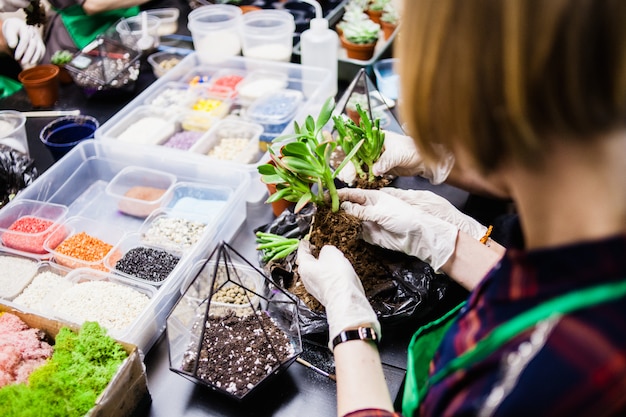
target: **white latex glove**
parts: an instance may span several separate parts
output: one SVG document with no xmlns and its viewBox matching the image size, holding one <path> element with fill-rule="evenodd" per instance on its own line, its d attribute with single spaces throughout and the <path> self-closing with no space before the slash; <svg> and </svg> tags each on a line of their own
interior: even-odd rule
<svg viewBox="0 0 626 417">
<path fill-rule="evenodd" d="M 388 131 L 385 131 L 385 136 L 384 149 L 379 159 L 373 166 L 373 173 L 378 176 L 385 174 L 389 174 L 403 176 L 411 176 L 418 175 L 427 179 L 433 184 L 439 184 L 444 182 L 448 176 L 454 164 L 454 157 L 448 152 L 441 151 L 442 157 L 434 166 L 425 162 L 411 137 Z"/>
<path fill-rule="evenodd" d="M 325 306 L 329 330 L 329 347 L 332 351 L 331 341 L 343 330 L 365 324 L 370 324 L 380 339 L 381 334 L 380 327 L 377 317 L 365 295 L 362 284 L 350 263 L 336 247 L 328 245 L 321 248 L 318 259 L 311 254 L 309 241 L 301 240 L 298 248 L 297 257 L 298 272 L 308 292 Z"/>
<path fill-rule="evenodd" d="M 487 228 L 473 218 L 466 215 L 457 209 L 454 205 L 444 198 L 430 191 L 420 190 L 404 190 L 392 187 L 384 187 L 381 191 L 400 199 L 417 208 L 452 224 L 462 231 L 479 240 L 485 235 Z"/>
<path fill-rule="evenodd" d="M 353 163 L 350 160 L 341 170 L 337 175 L 337 178 L 346 184 L 352 186 L 356 178 L 357 174 Z"/>
<path fill-rule="evenodd" d="M 2 24 L 2 32 L 9 48 L 14 49 L 14 59 L 18 61 L 23 65 L 33 65 L 38 63 L 42 58 L 45 52 L 45 47 L 39 31 L 36 27 L 26 24 L 22 19 L 16 18 L 8 18 Z"/>
<path fill-rule="evenodd" d="M 458 227 L 432 214 L 387 193 L 379 190 L 369 190 L 344 188 L 337 191 L 342 202 L 341 208 L 350 214 L 362 220 L 363 234 L 363 239 L 369 243 L 417 257 L 430 265 L 437 272 L 448 260 L 455 250 Z"/>
<path fill-rule="evenodd" d="M 27 8 L 30 4 L 30 0 L 0 0 L 0 12 L 14 12 L 20 9 Z"/>
</svg>

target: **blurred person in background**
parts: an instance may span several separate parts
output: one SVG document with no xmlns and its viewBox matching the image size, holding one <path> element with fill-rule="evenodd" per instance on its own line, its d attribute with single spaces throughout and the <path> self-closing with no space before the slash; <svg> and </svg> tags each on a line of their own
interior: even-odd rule
<svg viewBox="0 0 626 417">
<path fill-rule="evenodd" d="M 23 10 L 31 5 L 29 0 L 0 0 L 0 74 L 12 78 L 17 79 L 17 75 L 21 70 L 35 65 L 42 60 L 45 52 L 45 46 L 42 39 L 41 30 L 38 26 L 27 24 Z"/>
</svg>

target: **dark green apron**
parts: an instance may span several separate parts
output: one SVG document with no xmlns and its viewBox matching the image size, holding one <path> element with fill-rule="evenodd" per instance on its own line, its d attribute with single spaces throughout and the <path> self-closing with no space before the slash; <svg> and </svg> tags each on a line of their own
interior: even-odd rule
<svg viewBox="0 0 626 417">
<path fill-rule="evenodd" d="M 68 33 L 79 50 L 82 49 L 91 42 L 99 35 L 103 33 L 120 19 L 135 16 L 139 13 L 139 6 L 134 6 L 129 8 L 125 8 L 102 12 L 92 15 L 86 15 L 81 5 L 73 5 L 62 9 L 54 10 L 59 14 Z"/>
<path fill-rule="evenodd" d="M 435 352 L 445 333 L 454 322 L 460 310 L 465 303 L 461 304 L 441 318 L 422 327 L 414 334 L 408 349 L 408 360 L 406 381 L 403 395 L 402 410 L 403 415 L 407 417 L 413 416 L 419 409 L 421 399 L 425 398 L 430 386 L 435 384 L 457 371 L 468 367 L 484 359 L 513 338 L 536 325 L 539 321 L 558 315 L 563 315 L 581 309 L 620 298 L 626 296 L 626 280 L 615 283 L 609 283 L 571 292 L 547 301 L 535 307 L 520 314 L 495 328 L 487 335 L 476 343 L 473 349 L 467 351 L 452 360 L 442 369 L 429 378 L 429 367 Z"/>
</svg>

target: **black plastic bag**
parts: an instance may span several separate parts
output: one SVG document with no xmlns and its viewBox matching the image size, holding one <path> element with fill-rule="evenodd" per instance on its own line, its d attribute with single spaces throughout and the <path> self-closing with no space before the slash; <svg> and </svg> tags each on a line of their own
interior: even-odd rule
<svg viewBox="0 0 626 417">
<path fill-rule="evenodd" d="M 366 294 L 381 323 L 394 323 L 411 318 L 422 317 L 431 312 L 444 298 L 447 288 L 453 282 L 446 275 L 436 274 L 428 264 L 414 257 L 377 247 L 373 247 L 390 274 L 385 286 L 378 291 Z M 296 214 L 287 209 L 272 222 L 256 230 L 292 238 L 303 238 L 309 231 L 316 207 L 309 205 Z M 276 284 L 285 289 L 291 288 L 299 279 L 295 263 L 296 253 L 294 252 L 284 259 L 267 263 L 263 262 L 261 252 L 259 252 L 259 263 Z M 320 333 L 328 329 L 324 309 L 313 309 L 295 295 L 297 302 L 302 334 Z"/>
<path fill-rule="evenodd" d="M 38 176 L 38 172 L 34 164 L 36 162 L 25 154 L 5 145 L 0 144 L 0 189 L 2 193 L 0 197 L 0 208 L 7 204 L 18 192 L 33 182 Z"/>
</svg>

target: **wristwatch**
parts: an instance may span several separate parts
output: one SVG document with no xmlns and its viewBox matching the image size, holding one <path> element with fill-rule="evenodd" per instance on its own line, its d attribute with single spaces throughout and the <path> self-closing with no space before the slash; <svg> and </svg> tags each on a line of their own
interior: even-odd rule
<svg viewBox="0 0 626 417">
<path fill-rule="evenodd" d="M 372 341 L 377 344 L 378 342 L 378 337 L 376 333 L 373 328 L 369 327 L 358 327 L 357 329 L 345 330 L 339 333 L 332 341 L 332 345 L 333 349 L 339 344 L 347 341 L 354 340 L 368 340 Z"/>
</svg>

